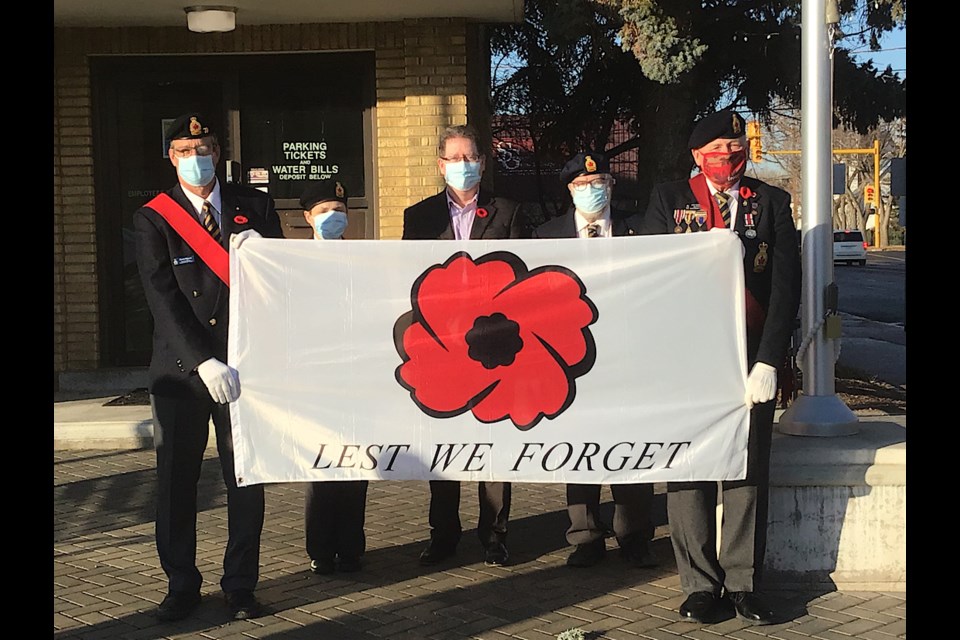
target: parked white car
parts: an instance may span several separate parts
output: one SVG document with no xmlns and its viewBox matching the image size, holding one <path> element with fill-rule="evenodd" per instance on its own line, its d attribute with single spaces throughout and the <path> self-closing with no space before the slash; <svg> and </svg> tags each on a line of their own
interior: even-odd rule
<svg viewBox="0 0 960 640">
<path fill-rule="evenodd" d="M 844 263 L 851 264 L 856 263 L 862 266 L 866 264 L 867 249 L 868 245 L 864 238 L 862 231 L 854 229 L 854 230 L 834 230 L 833 253 L 833 257 L 834 263 Z"/>
</svg>

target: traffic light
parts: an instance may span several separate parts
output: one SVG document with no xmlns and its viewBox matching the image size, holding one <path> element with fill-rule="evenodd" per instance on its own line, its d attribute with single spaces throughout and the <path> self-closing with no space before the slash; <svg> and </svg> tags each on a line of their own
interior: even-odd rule
<svg viewBox="0 0 960 640">
<path fill-rule="evenodd" d="M 762 143 L 760 137 L 749 139 L 750 154 L 750 158 L 753 163 L 758 163 L 763 161 L 762 148 Z"/>
<path fill-rule="evenodd" d="M 868 206 L 872 206 L 876 207 L 877 205 L 875 190 L 874 185 L 866 185 L 864 188 L 864 204 Z"/>
<path fill-rule="evenodd" d="M 750 149 L 750 158 L 752 162 L 757 163 L 763 161 L 760 123 L 757 121 L 749 121 L 746 125 L 746 135 Z"/>
</svg>

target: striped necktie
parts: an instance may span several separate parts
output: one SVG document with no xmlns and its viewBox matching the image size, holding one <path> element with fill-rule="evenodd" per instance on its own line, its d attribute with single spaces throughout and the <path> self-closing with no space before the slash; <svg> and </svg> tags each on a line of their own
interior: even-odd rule
<svg viewBox="0 0 960 640">
<path fill-rule="evenodd" d="M 723 191 L 716 191 L 715 196 L 718 203 L 721 215 L 726 228 L 730 228 L 730 210 L 729 203 L 730 195 Z"/>
<path fill-rule="evenodd" d="M 213 215 L 213 207 L 208 201 L 204 201 L 201 211 L 203 221 L 203 225 L 215 240 L 219 243 L 221 240 L 221 231 Z"/>
<path fill-rule="evenodd" d="M 588 238 L 593 238 L 600 237 L 600 225 L 597 223 L 592 223 L 587 225 L 586 229 Z"/>
</svg>

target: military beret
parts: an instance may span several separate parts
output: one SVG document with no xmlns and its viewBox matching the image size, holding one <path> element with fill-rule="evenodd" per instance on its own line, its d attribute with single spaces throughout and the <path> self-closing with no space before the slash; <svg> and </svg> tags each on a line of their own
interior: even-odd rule
<svg viewBox="0 0 960 640">
<path fill-rule="evenodd" d="M 601 153 L 592 151 L 579 153 L 568 161 L 564 166 L 561 171 L 560 177 L 563 184 L 568 184 L 573 180 L 581 175 L 600 174 L 609 173 L 610 169 L 609 165 L 609 161 L 605 155 Z"/>
<path fill-rule="evenodd" d="M 209 121 L 201 114 L 194 112 L 178 116 L 168 127 L 166 131 L 166 136 L 168 140 L 181 139 L 196 139 L 216 135 L 209 125 Z"/>
<path fill-rule="evenodd" d="M 734 139 L 745 135 L 745 121 L 739 114 L 731 110 L 723 110 L 704 117 L 697 122 L 690 137 L 688 145 L 689 149 L 698 149 L 702 147 L 716 139 Z"/>
<path fill-rule="evenodd" d="M 313 206 L 320 202 L 331 200 L 336 200 L 347 204 L 347 193 L 341 182 L 328 179 L 311 183 L 305 190 L 300 199 L 300 204 L 305 211 L 309 211 Z"/>
</svg>

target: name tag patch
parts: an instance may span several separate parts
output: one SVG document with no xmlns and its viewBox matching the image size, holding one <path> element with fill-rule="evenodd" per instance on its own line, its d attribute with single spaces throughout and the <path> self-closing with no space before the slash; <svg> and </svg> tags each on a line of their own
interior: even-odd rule
<svg viewBox="0 0 960 640">
<path fill-rule="evenodd" d="M 174 266 L 177 266 L 187 264 L 191 264 L 195 262 L 195 256 L 191 256 L 177 257 L 173 258 L 172 262 Z"/>
</svg>

